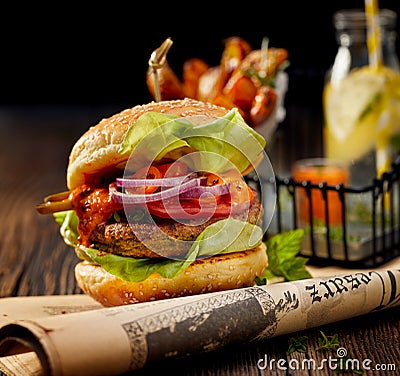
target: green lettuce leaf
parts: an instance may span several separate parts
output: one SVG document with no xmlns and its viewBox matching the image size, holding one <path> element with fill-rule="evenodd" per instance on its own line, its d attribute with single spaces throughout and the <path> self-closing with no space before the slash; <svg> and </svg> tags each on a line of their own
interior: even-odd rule
<svg viewBox="0 0 400 376">
<path fill-rule="evenodd" d="M 182 117 L 154 112 L 149 112 L 142 115 L 136 122 L 134 127 L 130 127 L 121 144 L 119 151 L 120 154 L 132 154 L 135 150 L 135 157 L 130 160 L 135 163 L 137 158 L 143 163 L 150 162 L 162 159 L 167 153 L 173 150 L 188 146 L 188 144 L 178 136 L 176 136 L 192 124 Z"/>
<path fill-rule="evenodd" d="M 74 246 L 78 243 L 78 235 L 79 237 L 78 226 L 79 220 L 76 214 L 72 209 L 67 211 L 57 212 L 53 214 L 56 221 L 60 226 L 60 233 L 64 240 L 67 245 Z"/>
<path fill-rule="evenodd" d="M 241 172 L 245 171 L 251 163 L 255 163 L 265 147 L 266 143 L 264 138 L 252 128 L 246 124 L 237 109 L 232 109 L 225 116 L 205 124 L 196 126 L 185 118 L 156 112 L 149 112 L 142 115 L 137 121 L 134 126 L 129 129 L 119 149 L 119 154 L 131 154 L 127 168 L 134 170 L 139 168 L 146 164 L 159 160 L 169 153 L 189 148 L 203 153 L 194 153 L 188 156 L 187 163 L 195 171 L 202 170 L 216 172 L 222 172 L 235 167 Z"/>
<path fill-rule="evenodd" d="M 186 129 L 182 136 L 191 147 L 200 152 L 206 152 L 205 157 L 201 154 L 200 165 L 195 165 L 193 169 L 202 169 L 215 172 L 220 172 L 232 169 L 232 164 L 241 172 L 245 171 L 249 165 L 255 162 L 263 151 L 266 144 L 265 139 L 257 132 L 246 124 L 237 109 L 232 109 L 224 116 L 206 124 Z"/>
<path fill-rule="evenodd" d="M 172 278 L 177 275 L 189 266 L 194 261 L 195 253 L 189 254 L 188 259 L 180 261 L 180 260 L 147 258 L 135 259 L 137 258 L 126 257 L 103 252 L 92 248 L 84 248 L 84 250 L 91 259 L 91 260 L 99 265 L 108 272 L 126 281 L 139 282 L 148 278 L 151 274 L 156 273 L 160 274 L 163 278 Z"/>
<path fill-rule="evenodd" d="M 138 282 L 143 281 L 153 273 L 157 273 L 166 278 L 171 278 L 177 275 L 187 268 L 196 258 L 221 253 L 229 253 L 253 248 L 261 244 L 263 234 L 262 229 L 258 226 L 231 218 L 227 218 L 212 224 L 203 230 L 203 231 L 193 243 L 184 260 L 164 259 L 135 258 L 116 255 L 95 249 L 78 246 L 77 240 L 79 235 L 77 230 L 78 220 L 75 211 L 68 211 L 55 214 L 56 221 L 61 225 L 60 232 L 67 244 L 74 247 L 79 258 L 99 264 L 108 272 L 124 280 Z"/>
<path fill-rule="evenodd" d="M 77 255 L 81 260 L 91 261 L 91 259 L 78 245 L 78 236 L 79 238 L 78 226 L 79 220 L 74 210 L 65 211 L 54 213 L 53 215 L 56 221 L 60 226 L 60 233 L 66 244 L 74 248 Z"/>
<path fill-rule="evenodd" d="M 232 218 L 227 218 L 220 221 L 216 222 L 204 229 L 202 233 L 197 238 L 193 246 L 198 248 L 197 254 L 200 256 L 204 256 L 222 253 L 222 254 L 240 251 L 254 248 L 260 245 L 263 237 L 262 229 L 258 226 Z"/>
</svg>

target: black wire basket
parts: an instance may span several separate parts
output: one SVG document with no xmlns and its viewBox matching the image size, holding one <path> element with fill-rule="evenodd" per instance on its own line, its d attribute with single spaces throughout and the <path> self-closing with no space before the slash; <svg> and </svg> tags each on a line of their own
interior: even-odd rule
<svg viewBox="0 0 400 376">
<path fill-rule="evenodd" d="M 307 181 L 297 181 L 292 177 L 284 178 L 277 176 L 269 183 L 276 188 L 276 206 L 271 223 L 266 233 L 266 238 L 276 233 L 299 228 L 304 228 L 305 234 L 301 254 L 309 258 L 309 263 L 322 266 L 333 265 L 350 268 L 368 268 L 381 265 L 399 255 L 400 229 L 400 157 L 394 162 L 389 171 L 383 174 L 381 178 L 375 178 L 370 185 L 355 188 L 341 184 L 337 185 L 329 185 L 325 182 L 318 184 Z M 340 218 L 339 223 L 330 223 L 329 211 L 332 207 L 333 199 L 337 203 L 334 210 L 339 210 Z M 301 194 L 306 201 L 306 220 L 300 217 L 299 199 Z M 317 197 L 319 201 L 318 204 L 323 206 L 323 217 L 318 219 L 313 216 Z"/>
</svg>

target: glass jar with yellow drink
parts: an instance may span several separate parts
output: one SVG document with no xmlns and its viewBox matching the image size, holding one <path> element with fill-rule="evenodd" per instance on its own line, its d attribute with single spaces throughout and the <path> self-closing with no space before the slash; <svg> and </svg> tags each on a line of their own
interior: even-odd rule
<svg viewBox="0 0 400 376">
<path fill-rule="evenodd" d="M 328 73 L 323 95 L 324 123 L 324 151 L 325 157 L 344 161 L 348 163 L 350 172 L 350 186 L 362 186 L 372 183 L 373 178 L 389 170 L 392 162 L 400 149 L 400 73 L 399 63 L 395 49 L 397 13 L 385 8 L 379 12 L 380 30 L 383 64 L 376 69 L 369 64 L 367 37 L 366 15 L 363 9 L 345 9 L 334 13 L 334 22 L 338 45 L 338 50 L 333 64 Z"/>
</svg>

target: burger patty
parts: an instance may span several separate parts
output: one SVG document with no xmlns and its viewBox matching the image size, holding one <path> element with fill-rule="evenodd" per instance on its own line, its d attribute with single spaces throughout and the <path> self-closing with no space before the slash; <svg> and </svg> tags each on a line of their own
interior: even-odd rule
<svg viewBox="0 0 400 376">
<path fill-rule="evenodd" d="M 212 218 L 201 224 L 194 224 L 189 221 L 185 223 L 181 223 L 171 219 L 154 218 L 154 223 L 135 223 L 121 222 L 103 223 L 98 225 L 91 235 L 91 247 L 118 255 L 142 258 L 151 258 L 170 257 L 184 255 L 189 249 L 192 243 L 205 228 L 211 224 L 221 220 L 221 218 Z M 262 206 L 259 200 L 256 198 L 252 200 L 249 210 L 245 210 L 242 214 L 233 215 L 232 217 L 247 222 L 260 225 L 263 212 Z"/>
</svg>

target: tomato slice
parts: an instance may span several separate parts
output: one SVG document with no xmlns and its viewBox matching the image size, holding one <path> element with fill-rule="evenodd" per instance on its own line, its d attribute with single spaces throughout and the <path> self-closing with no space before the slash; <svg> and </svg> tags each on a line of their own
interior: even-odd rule
<svg viewBox="0 0 400 376">
<path fill-rule="evenodd" d="M 176 161 L 169 163 L 164 163 L 156 166 L 160 172 L 163 178 L 164 177 L 174 177 L 183 176 L 187 174 L 188 170 L 188 168 L 186 164 L 182 162 Z"/>
<path fill-rule="evenodd" d="M 232 201 L 230 193 L 219 197 L 214 200 L 210 199 L 196 199 L 198 198 L 180 200 L 178 199 L 150 202 L 146 204 L 150 214 L 161 218 L 170 219 L 185 219 L 192 218 L 196 219 L 203 218 L 226 218 L 233 214 L 237 214 L 249 209 L 251 200 L 255 194 L 248 186 L 249 195 L 247 195 L 250 199 L 240 203 Z"/>
<path fill-rule="evenodd" d="M 232 205 L 241 205 L 252 200 L 254 198 L 254 194 L 253 190 L 249 187 L 243 179 L 237 179 L 227 177 L 229 178 L 224 178 L 224 182 L 230 185 L 230 199 Z"/>
<path fill-rule="evenodd" d="M 221 176 L 217 175 L 213 173 L 208 173 L 207 176 L 207 185 L 210 186 L 216 185 L 219 184 L 223 184 L 224 182 L 224 181 Z"/>
<path fill-rule="evenodd" d="M 210 174 L 209 173 L 207 183 L 209 185 L 223 184 L 228 184 L 230 187 L 230 200 L 232 205 L 240 205 L 247 202 L 251 201 L 254 197 L 254 192 L 247 184 L 240 173 L 236 170 L 230 170 L 220 175 Z"/>
<path fill-rule="evenodd" d="M 147 208 L 152 215 L 162 218 L 182 219 L 195 218 L 213 218 L 228 217 L 231 213 L 231 205 L 228 201 L 222 202 L 224 201 L 210 203 L 204 202 L 200 205 L 200 199 L 186 199 L 181 201 L 175 200 L 172 202 L 168 202 L 168 200 L 147 203 Z"/>
<path fill-rule="evenodd" d="M 146 167 L 146 166 L 136 171 L 132 178 L 141 179 L 145 178 L 148 179 L 157 179 L 162 178 L 162 174 L 158 168 L 154 166 Z M 138 187 L 126 189 L 127 192 L 133 194 L 149 194 L 155 192 L 158 188 L 158 186 L 141 186 L 139 187 Z"/>
</svg>

